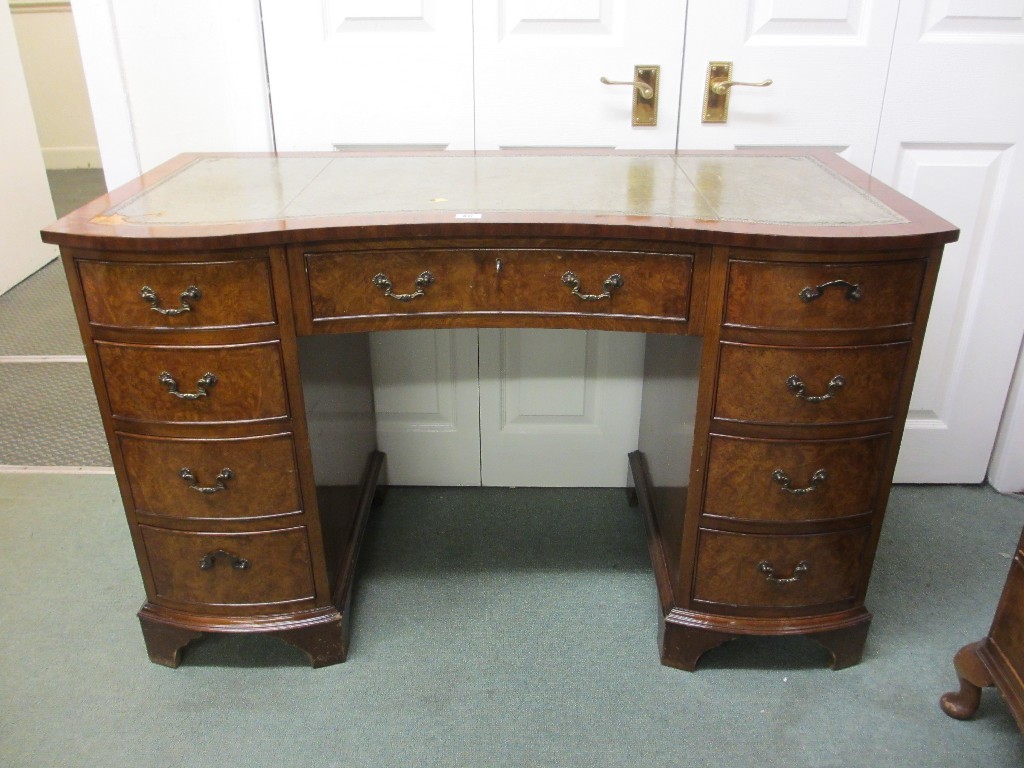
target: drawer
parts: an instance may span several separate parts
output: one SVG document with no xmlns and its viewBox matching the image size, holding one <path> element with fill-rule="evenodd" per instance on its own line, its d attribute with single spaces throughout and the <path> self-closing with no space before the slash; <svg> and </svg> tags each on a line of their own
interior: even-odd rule
<svg viewBox="0 0 1024 768">
<path fill-rule="evenodd" d="M 492 312 L 570 313 L 649 318 L 688 319 L 693 265 L 692 255 L 629 252 L 628 251 L 495 250 L 434 250 L 391 252 L 337 252 L 309 253 L 305 256 L 313 320 L 374 315 Z"/>
<path fill-rule="evenodd" d="M 291 434 L 239 439 L 171 439 L 117 434 L 135 509 L 140 514 L 182 519 L 243 519 L 295 513 L 302 510 L 295 457 Z"/>
<path fill-rule="evenodd" d="M 771 522 L 807 522 L 854 516 L 872 512 L 891 435 L 883 434 L 861 439 L 808 441 L 766 440 L 713 435 L 710 444 L 705 504 L 705 514 L 728 519 Z"/>
<path fill-rule="evenodd" d="M 237 605 L 283 603 L 314 598 L 314 587 L 306 529 L 301 527 L 265 532 L 233 534 L 183 532 L 139 525 L 149 562 L 156 598 L 179 603 Z"/>
<path fill-rule="evenodd" d="M 178 263 L 123 263 L 81 260 L 76 262 L 84 293 L 89 322 L 95 325 L 143 329 L 218 328 L 272 324 L 276 322 L 269 263 L 266 257 L 242 260 Z"/>
<path fill-rule="evenodd" d="M 909 343 L 840 347 L 784 347 L 722 343 L 718 387 L 715 404 L 715 416 L 722 419 L 771 424 L 826 424 L 876 420 L 892 416 L 896 409 Z"/>
<path fill-rule="evenodd" d="M 871 528 L 863 528 L 837 533 L 792 536 L 740 534 L 701 529 L 693 599 L 721 605 L 789 608 L 839 603 L 855 599 L 862 572 L 862 563 Z"/>
<path fill-rule="evenodd" d="M 923 259 L 878 264 L 825 264 L 779 263 L 739 260 L 730 261 L 725 316 L 726 325 L 781 330 L 853 330 L 904 325 L 911 326 L 914 321 L 926 264 Z"/>
<path fill-rule="evenodd" d="M 151 346 L 96 342 L 112 413 L 115 418 L 161 422 L 224 422 L 262 420 L 288 417 L 289 411 L 279 342 L 271 342 L 220 347 Z"/>
</svg>

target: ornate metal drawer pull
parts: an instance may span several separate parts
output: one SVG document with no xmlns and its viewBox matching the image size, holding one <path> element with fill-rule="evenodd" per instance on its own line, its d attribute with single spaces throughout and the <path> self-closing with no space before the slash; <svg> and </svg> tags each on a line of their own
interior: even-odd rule
<svg viewBox="0 0 1024 768">
<path fill-rule="evenodd" d="M 786 382 L 788 388 L 794 393 L 797 398 L 810 403 L 816 403 L 825 401 L 833 398 L 837 396 L 839 392 L 847 383 L 845 377 L 841 375 L 836 375 L 829 382 L 825 394 L 819 395 L 806 395 L 806 385 L 797 375 L 791 375 Z"/>
<path fill-rule="evenodd" d="M 764 575 L 766 581 L 777 584 L 789 584 L 797 582 L 805 574 L 809 572 L 810 564 L 807 560 L 800 561 L 795 567 L 790 577 L 781 577 L 777 576 L 774 568 L 768 560 L 761 560 L 757 566 L 757 570 Z"/>
<path fill-rule="evenodd" d="M 609 276 L 603 283 L 603 293 L 599 294 L 587 294 L 581 293 L 580 288 L 581 283 L 577 275 L 571 271 L 567 271 L 561 278 L 561 282 L 565 285 L 571 288 L 572 294 L 585 301 L 595 301 L 610 298 L 614 291 L 624 286 L 624 280 L 621 275 L 617 273 Z"/>
<path fill-rule="evenodd" d="M 795 488 L 791 487 L 791 478 L 781 469 L 775 469 L 772 474 L 772 479 L 779 484 L 781 490 L 796 495 L 804 495 L 812 492 L 826 480 L 828 476 L 827 472 L 823 467 L 814 472 L 810 479 L 809 485 L 802 488 Z"/>
<path fill-rule="evenodd" d="M 798 294 L 801 300 L 808 303 L 822 296 L 825 290 L 831 287 L 846 288 L 846 300 L 856 302 L 862 298 L 862 290 L 860 285 L 851 283 L 844 280 L 838 279 L 821 284 L 815 287 L 804 287 Z"/>
<path fill-rule="evenodd" d="M 209 570 L 213 568 L 218 558 L 223 558 L 229 561 L 232 568 L 238 570 L 246 570 L 251 566 L 250 561 L 227 551 L 223 549 L 219 549 L 210 552 L 203 556 L 199 561 L 199 568 L 203 570 Z"/>
<path fill-rule="evenodd" d="M 140 291 L 140 294 L 143 299 L 151 304 L 150 309 L 166 316 L 175 316 L 190 312 L 193 308 L 188 302 L 195 301 L 201 298 L 202 294 L 199 288 L 194 285 L 190 285 L 179 295 L 180 303 L 180 307 L 174 308 L 162 308 L 158 306 L 159 300 L 158 296 L 152 288 L 148 286 L 143 286 Z"/>
<path fill-rule="evenodd" d="M 194 473 L 192 469 L 185 467 L 180 470 L 179 475 L 187 482 L 190 489 L 202 494 L 212 494 L 221 491 L 227 490 L 225 482 L 233 478 L 233 471 L 229 468 L 222 469 L 215 479 L 216 485 L 211 487 L 207 486 L 199 486 Z"/>
<path fill-rule="evenodd" d="M 201 378 L 197 380 L 196 386 L 198 391 L 193 393 L 183 393 L 178 391 L 178 383 L 168 372 L 164 371 L 159 376 L 159 382 L 167 388 L 168 393 L 180 399 L 187 400 L 197 400 L 208 395 L 208 389 L 218 382 L 218 378 L 211 372 L 205 373 Z"/>
<path fill-rule="evenodd" d="M 382 291 L 386 296 L 401 302 L 409 302 L 416 298 L 423 296 L 427 287 L 435 282 L 435 278 L 430 271 L 424 271 L 417 278 L 415 282 L 416 292 L 405 294 L 397 294 L 393 293 L 393 283 L 382 273 L 377 273 L 372 279 L 372 284 Z"/>
</svg>

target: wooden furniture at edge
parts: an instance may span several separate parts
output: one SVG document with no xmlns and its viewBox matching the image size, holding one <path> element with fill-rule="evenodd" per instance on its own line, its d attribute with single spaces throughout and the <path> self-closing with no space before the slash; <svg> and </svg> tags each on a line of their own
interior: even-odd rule
<svg viewBox="0 0 1024 768">
<path fill-rule="evenodd" d="M 939 700 L 943 711 L 956 719 L 968 719 L 974 715 L 980 703 L 981 688 L 995 686 L 1007 703 L 1021 731 L 1024 732 L 1024 530 L 1021 536 L 987 637 L 965 646 L 955 655 L 954 664 L 960 683 L 960 691 L 947 693 Z"/>
<path fill-rule="evenodd" d="M 643 440 L 628 461 L 644 517 L 662 611 L 660 642 L 662 663 L 693 671 L 703 652 L 738 635 L 807 635 L 831 650 L 834 669 L 859 661 L 871 618 L 864 600 L 905 419 L 943 245 L 958 237 L 952 226 L 831 154 L 808 153 L 818 170 L 895 214 L 892 224 L 801 224 L 601 211 L 531 210 L 530 197 L 467 218 L 423 204 L 423 210 L 267 217 L 197 224 L 130 217 L 125 206 L 156 192 L 170 196 L 163 182 L 192 168 L 203 156 L 182 156 L 46 228 L 43 239 L 60 247 L 147 596 L 139 615 L 151 660 L 174 667 L 185 644 L 207 632 L 271 633 L 302 649 L 315 667 L 345 660 L 350 597 L 359 545 L 385 461 L 374 445 L 366 332 L 393 329 L 473 327 L 583 328 L 650 333 L 647 365 L 659 354 L 651 338 L 702 336 L 691 462 L 660 471 Z M 316 488 L 300 371 L 300 336 L 343 333 L 352 388 L 366 392 L 368 430 L 354 430 L 347 447 L 363 470 L 332 488 Z M 238 196 L 261 211 L 261 190 L 242 178 Z M 698 189 L 698 199 L 728 197 L 727 181 L 713 175 L 714 190 Z M 412 179 L 418 159 L 406 157 Z"/>
</svg>

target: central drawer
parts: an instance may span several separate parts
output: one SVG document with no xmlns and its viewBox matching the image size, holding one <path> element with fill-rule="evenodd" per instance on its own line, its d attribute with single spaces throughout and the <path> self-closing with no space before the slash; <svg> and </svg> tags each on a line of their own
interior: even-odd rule
<svg viewBox="0 0 1024 768">
<path fill-rule="evenodd" d="M 218 423 L 286 418 L 289 414 L 280 343 L 276 341 L 220 347 L 176 346 L 154 346 L 96 342 L 112 413 L 115 418 L 141 421 L 183 423 Z"/>
<path fill-rule="evenodd" d="M 426 250 L 399 251 L 319 252 L 304 254 L 313 321 L 368 316 L 501 312 L 556 314 L 581 314 L 681 320 L 688 319 L 694 256 L 683 254 L 593 250 Z"/>
</svg>

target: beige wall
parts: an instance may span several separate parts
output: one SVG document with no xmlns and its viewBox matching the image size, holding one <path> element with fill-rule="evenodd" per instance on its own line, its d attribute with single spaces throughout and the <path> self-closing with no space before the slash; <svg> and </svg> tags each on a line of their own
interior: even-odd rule
<svg viewBox="0 0 1024 768">
<path fill-rule="evenodd" d="M 83 73 L 76 32 L 69 2 L 48 2 L 40 0 L 9 0 L 10 8 L 45 164 L 48 169 L 95 167 L 100 165 L 99 151 Z"/>
</svg>

